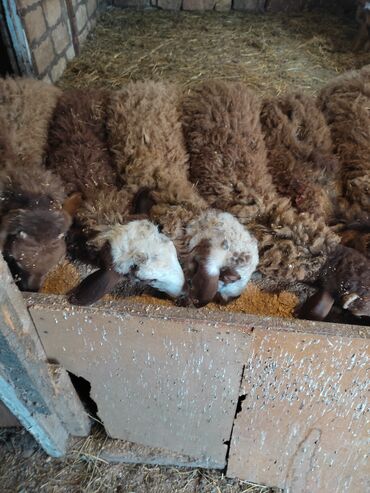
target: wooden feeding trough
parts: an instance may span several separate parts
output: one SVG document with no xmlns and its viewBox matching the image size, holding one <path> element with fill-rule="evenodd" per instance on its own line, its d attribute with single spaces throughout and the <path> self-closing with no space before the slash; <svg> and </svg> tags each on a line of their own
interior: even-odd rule
<svg viewBox="0 0 370 493">
<path fill-rule="evenodd" d="M 63 372 L 68 371 L 87 380 L 91 385 L 91 396 L 98 408 L 98 414 L 109 436 L 143 446 L 153 461 L 226 469 L 226 475 L 264 484 L 274 485 L 294 492 L 362 492 L 368 489 L 367 443 L 365 438 L 368 380 L 366 370 L 369 360 L 369 327 L 364 327 L 253 316 L 234 313 L 213 313 L 173 307 L 146 305 L 116 301 L 85 308 L 71 307 L 63 296 L 25 295 L 23 300 L 12 282 L 5 263 L 1 260 L 1 305 L 0 396 L 20 421 L 30 429 L 50 454 L 63 454 L 67 434 L 88 434 L 88 428 L 82 408 Z M 50 362 L 59 374 L 59 384 L 50 376 Z M 119 453 L 111 452 L 110 459 L 120 460 Z M 8 363 L 20 367 L 20 371 L 7 368 Z M 9 360 L 6 354 L 18 356 Z M 28 392 L 33 388 L 31 402 Z"/>
</svg>

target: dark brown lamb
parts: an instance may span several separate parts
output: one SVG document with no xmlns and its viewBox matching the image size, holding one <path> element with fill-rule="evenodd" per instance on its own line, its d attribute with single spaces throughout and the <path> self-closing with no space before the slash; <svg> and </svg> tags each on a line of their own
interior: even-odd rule
<svg viewBox="0 0 370 493">
<path fill-rule="evenodd" d="M 25 290 L 39 290 L 45 276 L 59 261 L 65 254 L 65 235 L 71 224 L 73 215 L 80 202 L 74 197 L 68 198 L 61 180 L 45 168 L 44 161 L 48 123 L 61 91 L 50 85 L 30 79 L 9 79 L 0 79 L 0 139 L 3 150 L 0 154 L 0 247 L 20 287 Z"/>
<path fill-rule="evenodd" d="M 370 262 L 368 258 L 352 248 L 341 245 L 339 245 L 335 251 L 330 255 L 327 262 L 322 270 L 318 281 L 319 291 L 310 299 L 306 302 L 301 311 L 301 316 L 318 320 L 324 320 L 327 316 L 335 303 L 343 309 L 358 317 L 370 317 Z"/>
<path fill-rule="evenodd" d="M 106 129 L 106 111 L 109 95 L 107 91 L 74 89 L 63 92 L 59 98 L 50 122 L 48 134 L 48 143 L 46 167 L 61 179 L 66 190 L 70 193 L 76 192 L 81 194 L 83 201 L 77 215 L 77 224 L 73 229 L 72 241 L 70 242 L 72 254 L 84 260 L 94 260 L 94 248 L 88 248 L 86 240 L 97 235 L 100 226 L 108 221 L 114 213 L 119 214 L 121 208 L 117 202 L 118 190 L 118 177 L 112 162 L 112 158 L 107 146 Z M 122 208 L 122 214 L 126 214 L 126 203 Z"/>
</svg>

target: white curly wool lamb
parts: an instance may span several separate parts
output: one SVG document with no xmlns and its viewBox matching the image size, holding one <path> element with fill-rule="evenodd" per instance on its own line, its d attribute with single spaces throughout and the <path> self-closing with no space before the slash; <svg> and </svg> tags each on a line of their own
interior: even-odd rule
<svg viewBox="0 0 370 493">
<path fill-rule="evenodd" d="M 112 261 L 115 271 L 123 275 L 128 274 L 131 269 L 135 269 L 135 276 L 141 281 L 148 283 L 154 288 L 167 293 L 174 298 L 180 296 L 184 286 L 185 278 L 177 257 L 176 249 L 172 241 L 159 231 L 157 226 L 147 220 L 133 220 L 124 225 L 116 224 L 109 227 L 100 233 L 96 240 L 101 246 L 108 241 L 111 247 Z"/>
<path fill-rule="evenodd" d="M 240 295 L 248 284 L 251 276 L 257 267 L 259 259 L 257 241 L 239 222 L 235 217 L 228 213 L 212 210 L 208 210 L 195 220 L 190 222 L 186 228 L 186 234 L 189 239 L 189 251 L 196 249 L 197 245 L 206 243 L 208 248 L 208 255 L 205 260 L 204 269 L 209 277 L 218 276 L 218 292 L 224 302 Z M 233 282 L 230 282 L 230 271 L 233 271 Z M 226 267 L 229 275 L 226 275 Z"/>
</svg>

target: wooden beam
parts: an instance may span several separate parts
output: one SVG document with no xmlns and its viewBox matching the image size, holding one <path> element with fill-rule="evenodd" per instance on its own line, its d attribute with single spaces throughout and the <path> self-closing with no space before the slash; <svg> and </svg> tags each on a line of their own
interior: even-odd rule
<svg viewBox="0 0 370 493">
<path fill-rule="evenodd" d="M 60 418 L 58 412 L 62 414 L 53 382 L 50 376 L 45 354 L 31 319 L 26 308 L 23 297 L 15 285 L 4 260 L 0 257 L 0 276 L 1 280 L 0 291 L 0 399 L 25 428 L 32 434 L 49 455 L 57 457 L 61 456 L 66 452 L 67 440 L 69 436 L 67 428 Z M 71 416 L 64 414 L 63 419 L 65 424 Z M 65 395 L 64 400 L 72 399 L 72 396 Z M 78 401 L 77 397 L 73 398 Z"/>
</svg>

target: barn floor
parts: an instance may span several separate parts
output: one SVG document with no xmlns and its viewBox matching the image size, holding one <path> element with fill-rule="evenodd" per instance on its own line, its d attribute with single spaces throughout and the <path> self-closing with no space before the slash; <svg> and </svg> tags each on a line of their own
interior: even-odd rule
<svg viewBox="0 0 370 493">
<path fill-rule="evenodd" d="M 219 78 L 231 80 L 242 80 L 263 95 L 279 94 L 290 88 L 302 89 L 308 92 L 315 92 L 336 75 L 350 69 L 358 68 L 368 63 L 370 59 L 369 53 L 354 54 L 350 49 L 357 27 L 353 19 L 326 12 L 315 12 L 292 15 L 231 13 L 219 13 L 215 12 L 201 13 L 154 11 L 135 11 L 111 9 L 101 16 L 94 31 L 90 35 L 79 57 L 70 63 L 60 83 L 61 87 L 108 87 L 117 89 L 130 80 L 149 79 L 174 81 L 184 85 L 190 85 L 208 78 Z"/>
<path fill-rule="evenodd" d="M 88 439 L 76 439 L 67 457 L 63 460 L 49 458 L 37 445 L 31 436 L 24 431 L 3 428 L 0 432 L 0 481 L 2 493 L 106 493 L 252 493 L 272 493 L 277 490 L 251 484 L 244 481 L 227 480 L 220 471 L 130 464 L 109 464 L 99 456 L 107 440 L 105 434 L 97 428 Z"/>
</svg>

